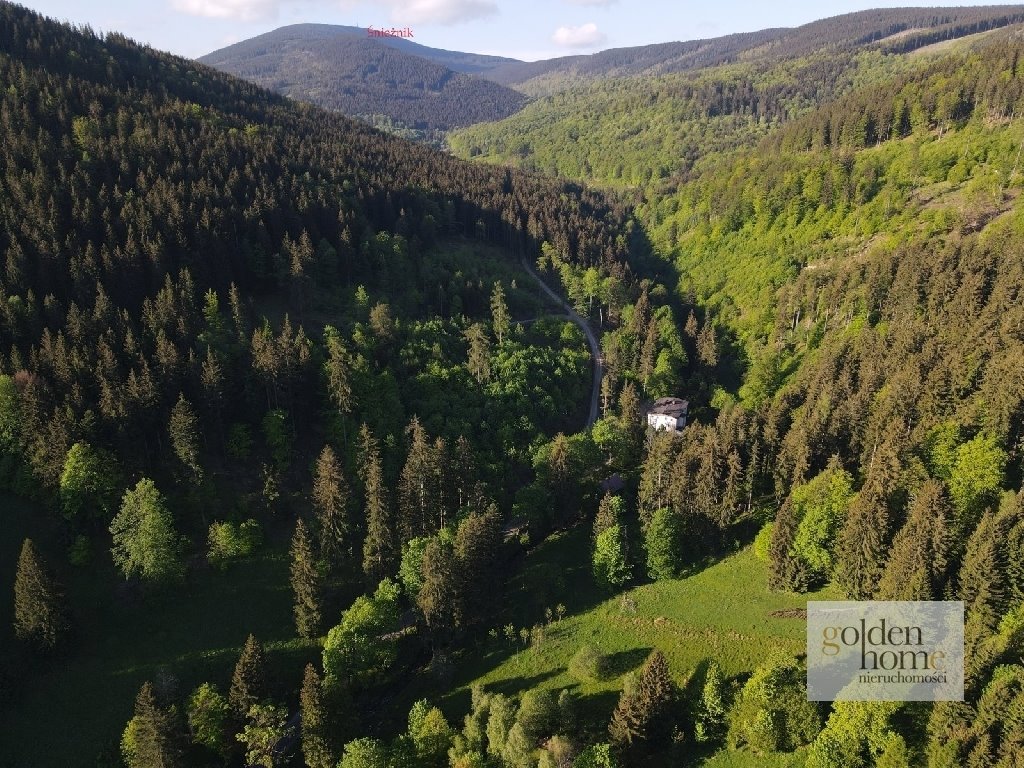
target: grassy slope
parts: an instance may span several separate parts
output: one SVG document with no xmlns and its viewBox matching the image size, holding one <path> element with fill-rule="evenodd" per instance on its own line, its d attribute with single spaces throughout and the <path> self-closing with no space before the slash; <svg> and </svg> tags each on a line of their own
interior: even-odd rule
<svg viewBox="0 0 1024 768">
<path fill-rule="evenodd" d="M 163 670 L 177 678 L 183 696 L 202 681 L 214 681 L 225 693 L 236 658 L 247 633 L 252 631 L 269 646 L 275 678 L 290 681 L 300 678 L 303 664 L 318 657 L 319 650 L 294 639 L 286 544 L 271 544 L 253 559 L 233 565 L 224 573 L 208 569 L 190 574 L 185 586 L 173 595 L 143 597 L 126 589 L 105 551 L 96 551 L 89 566 L 72 570 L 40 511 L 6 496 L 0 499 L 5 532 L 0 545 L 0 583 L 4 587 L 0 607 L 0 648 L 14 647 L 8 586 L 12 582 L 21 541 L 26 536 L 35 537 L 51 567 L 57 570 L 67 587 L 76 632 L 65 655 L 32 664 L 32 684 L 6 708 L 0 710 L 0 765 L 25 768 L 93 766 L 97 754 L 118 744 L 121 731 L 131 714 L 134 697 L 142 683 Z"/>
<path fill-rule="evenodd" d="M 535 686 L 555 689 L 572 688 L 582 699 L 583 715 L 603 727 L 617 699 L 622 675 L 639 667 L 653 647 L 664 651 L 674 674 L 681 683 L 707 660 L 714 657 L 728 677 L 743 677 L 757 667 L 769 649 L 779 648 L 795 655 L 805 652 L 805 621 L 771 616 L 774 611 L 805 607 L 807 599 L 838 599 L 831 588 L 804 595 L 769 593 L 766 584 L 766 568 L 747 547 L 683 579 L 646 584 L 610 599 L 596 588 L 589 571 L 589 530 L 582 526 L 544 542 L 529 555 L 521 574 L 507 585 L 502 622 L 521 627 L 544 622 L 544 608 L 566 603 L 567 617 L 548 626 L 546 638 L 538 648 L 525 649 L 502 638 L 487 640 L 482 648 L 460 660 L 452 691 L 442 703 L 453 722 L 459 722 L 469 706 L 469 688 L 475 683 L 511 695 Z M 580 683 L 566 671 L 572 658 L 582 644 L 592 644 L 610 656 L 614 675 L 605 681 Z M 788 765 L 789 758 L 781 755 L 776 762 L 737 753 L 715 757 L 712 765 Z M 635 609 L 623 608 L 623 597 L 635 602 Z"/>
</svg>

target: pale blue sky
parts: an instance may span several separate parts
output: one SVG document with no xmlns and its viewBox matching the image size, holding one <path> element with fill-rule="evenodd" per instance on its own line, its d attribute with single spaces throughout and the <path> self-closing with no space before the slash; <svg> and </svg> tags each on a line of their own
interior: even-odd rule
<svg viewBox="0 0 1024 768">
<path fill-rule="evenodd" d="M 415 42 L 434 47 L 501 55 L 530 60 L 610 48 L 708 37 L 780 26 L 793 26 L 826 17 L 873 7 L 907 5 L 906 0 L 833 0 L 824 3 L 805 0 L 777 3 L 760 0 L 715 0 L 711 2 L 674 2 L 670 0 L 143 0 L 97 0 L 20 0 L 24 4 L 47 15 L 77 23 L 87 23 L 99 31 L 118 31 L 159 48 L 192 58 L 286 24 L 312 22 L 382 27 L 412 27 Z M 963 5 L 963 2 L 927 2 L 927 5 Z"/>
</svg>

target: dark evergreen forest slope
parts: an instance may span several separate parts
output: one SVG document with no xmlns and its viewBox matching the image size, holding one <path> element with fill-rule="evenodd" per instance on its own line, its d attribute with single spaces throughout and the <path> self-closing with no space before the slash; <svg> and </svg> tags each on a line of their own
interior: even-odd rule
<svg viewBox="0 0 1024 768">
<path fill-rule="evenodd" d="M 209 68 L 138 45 L 117 34 L 96 36 L 4 2 L 0 7 L 0 265 L 0 473 L 3 486 L 33 501 L 34 516 L 4 501 L 0 514 L 12 536 L 38 536 L 43 558 L 68 585 L 70 625 L 77 639 L 59 643 L 59 662 L 28 664 L 33 646 L 49 644 L 55 634 L 21 622 L 15 642 L 10 601 L 4 600 L 0 661 L 0 764 L 92 764 L 99 745 L 116 745 L 138 687 L 164 663 L 189 687 L 204 681 L 207 653 L 233 655 L 248 631 L 285 639 L 274 659 L 301 658 L 324 627 L 304 613 L 300 631 L 270 598 L 265 617 L 253 618 L 232 590 L 280 596 L 288 592 L 288 541 L 301 517 L 308 521 L 322 584 L 324 619 L 332 623 L 366 580 L 395 577 L 404 542 L 471 517 L 489 538 L 501 522 L 491 500 L 506 500 L 531 472 L 531 446 L 578 424 L 589 392 L 586 345 L 572 325 L 544 318 L 546 303 L 532 293 L 518 258 L 535 258 L 546 241 L 629 283 L 627 210 L 596 192 L 520 172 L 480 167 L 393 137 L 319 108 L 298 104 Z M 75 726 L 54 740 L 38 736 L 49 711 Z M 195 612 L 176 616 L 160 601 L 185 589 Z M 241 559 L 247 583 L 232 587 L 216 572 Z M 295 700 L 301 669 L 281 679 L 280 700 Z M 13 576 L 15 548 L 3 548 L 3 573 Z M 489 546 L 478 566 L 490 569 L 498 551 Z M 415 649 L 393 672 L 402 675 L 421 652 Z M 411 489 L 430 488 L 429 504 Z M 523 328 L 516 318 L 542 318 Z"/>
<path fill-rule="evenodd" d="M 203 56 L 199 61 L 284 95 L 385 125 L 387 119 L 427 137 L 457 127 L 504 118 L 520 109 L 527 100 L 520 93 L 474 75 L 511 61 L 506 59 L 432 49 L 397 38 L 369 38 L 366 29 L 325 25 L 291 25 Z"/>
</svg>

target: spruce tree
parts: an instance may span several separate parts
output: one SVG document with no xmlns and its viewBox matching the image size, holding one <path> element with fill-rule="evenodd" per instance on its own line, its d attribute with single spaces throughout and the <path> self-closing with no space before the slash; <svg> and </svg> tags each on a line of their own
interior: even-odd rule
<svg viewBox="0 0 1024 768">
<path fill-rule="evenodd" d="M 250 707 L 266 698 L 268 690 L 265 653 L 261 644 L 251 633 L 247 639 L 235 667 L 229 692 L 229 701 L 238 718 L 243 718 L 248 715 Z"/>
<path fill-rule="evenodd" d="M 203 473 L 200 461 L 200 435 L 198 418 L 193 408 L 183 394 L 179 393 L 179 397 L 171 411 L 168 429 L 172 447 L 176 456 L 187 471 L 191 483 L 197 487 L 202 481 Z"/>
<path fill-rule="evenodd" d="M 877 597 L 881 600 L 899 600 L 922 601 L 941 599 L 946 584 L 951 545 L 949 528 L 952 520 L 952 507 L 942 481 L 929 479 L 916 494 L 910 506 L 906 523 L 893 540 L 892 550 L 883 575 L 879 582 Z"/>
<path fill-rule="evenodd" d="M 450 541 L 436 537 L 429 541 L 423 553 L 422 570 L 423 581 L 416 602 L 427 624 L 436 635 L 444 632 L 454 626 L 458 594 L 457 573 L 453 547 Z"/>
<path fill-rule="evenodd" d="M 504 291 L 500 281 L 495 283 L 492 293 L 490 302 L 492 318 L 492 328 L 500 346 L 503 342 L 504 338 L 510 329 L 511 325 L 511 317 L 505 299 Z"/>
<path fill-rule="evenodd" d="M 474 323 L 463 334 L 468 344 L 467 359 L 467 370 L 481 386 L 487 384 L 491 379 L 490 360 L 490 342 L 487 336 L 486 331 L 482 323 Z"/>
<path fill-rule="evenodd" d="M 640 379 L 646 392 L 649 387 L 650 379 L 655 371 L 658 343 L 659 340 L 657 326 L 654 322 L 648 325 L 646 336 L 642 344 L 639 361 L 638 372 Z"/>
<path fill-rule="evenodd" d="M 48 573 L 32 540 L 25 538 L 18 561 L 14 587 L 15 597 L 14 627 L 17 637 L 45 650 L 53 649 L 66 629 L 65 613 L 62 594 L 57 584 Z"/>
<path fill-rule="evenodd" d="M 479 487 L 479 473 L 477 457 L 471 443 L 464 435 L 460 435 L 455 443 L 454 458 L 455 489 L 456 495 L 454 499 L 457 509 L 461 509 L 470 503 L 473 499 L 482 494 L 482 490 Z"/>
<path fill-rule="evenodd" d="M 713 368 L 718 365 L 719 356 L 715 330 L 713 325 L 707 317 L 697 337 L 696 343 L 699 361 L 704 366 L 708 368 Z"/>
<path fill-rule="evenodd" d="M 376 440 L 364 423 L 360 431 L 361 454 L 361 475 L 365 492 L 365 512 L 367 529 L 363 549 L 363 572 L 374 584 L 392 573 L 398 557 L 393 523 L 387 499 L 380 454 Z"/>
<path fill-rule="evenodd" d="M 640 397 L 635 385 L 632 381 L 627 381 L 623 386 L 619 394 L 618 403 L 618 421 L 623 433 L 625 440 L 622 452 L 623 459 L 631 463 L 639 463 L 643 457 L 646 425 L 642 411 Z"/>
<path fill-rule="evenodd" d="M 633 306 L 633 311 L 627 326 L 627 332 L 632 338 L 630 360 L 630 367 L 635 369 L 639 367 L 639 359 L 642 345 L 648 334 L 648 328 L 651 318 L 651 311 L 647 285 L 645 284 L 638 299 Z"/>
<path fill-rule="evenodd" d="M 309 533 L 303 520 L 298 518 L 291 546 L 291 582 L 294 598 L 294 614 L 297 632 L 302 637 L 308 639 L 316 636 L 320 630 L 322 619 L 322 589 L 320 573 L 314 558 Z"/>
<path fill-rule="evenodd" d="M 331 403 L 343 414 L 349 413 L 354 405 L 354 401 L 350 381 L 348 356 L 336 330 L 327 325 L 324 330 L 325 342 L 328 355 L 323 367 L 327 382 L 327 390 Z"/>
<path fill-rule="evenodd" d="M 127 729 L 122 744 L 122 749 L 128 768 L 176 768 L 183 765 L 183 737 L 175 708 L 162 708 L 157 701 L 152 683 L 146 681 L 136 698 L 134 716 Z"/>
<path fill-rule="evenodd" d="M 887 498 L 876 485 L 867 483 L 851 504 L 846 521 L 840 532 L 837 545 L 836 580 L 852 600 L 869 600 L 874 594 L 882 575 L 886 554 L 889 548 L 889 514 Z"/>
<path fill-rule="evenodd" d="M 994 633 L 1007 606 L 1008 592 L 1005 545 L 1007 535 L 1016 515 L 1008 517 L 990 509 L 985 513 L 968 542 L 963 561 L 958 574 L 958 597 L 965 602 L 965 649 L 970 664 L 980 643 Z"/>
<path fill-rule="evenodd" d="M 891 550 L 891 510 L 903 507 L 904 500 L 902 455 L 907 451 L 905 422 L 898 419 L 888 424 L 880 440 L 871 451 L 863 486 L 850 505 L 846 519 L 837 540 L 835 579 L 851 599 L 859 600 L 869 599 L 874 596 L 883 573 L 885 561 Z"/>
<path fill-rule="evenodd" d="M 622 748 L 637 746 L 655 747 L 666 742 L 671 733 L 673 724 L 671 715 L 677 692 L 671 677 L 666 659 L 660 651 L 654 649 L 645 662 L 635 685 L 627 687 L 621 695 L 609 726 L 609 732 L 613 743 Z"/>
<path fill-rule="evenodd" d="M 805 588 L 808 580 L 808 575 L 802 561 L 793 555 L 792 548 L 798 526 L 795 508 L 788 497 L 776 514 L 775 524 L 772 528 L 769 550 L 769 588 L 776 591 L 799 591 Z"/>
<path fill-rule="evenodd" d="M 454 553 L 456 561 L 456 578 L 458 598 L 456 602 L 456 624 L 463 627 L 482 621 L 493 609 L 492 586 L 494 582 L 494 565 L 501 542 L 501 531 L 500 514 L 496 506 L 492 504 L 482 513 L 472 513 L 459 524 L 454 541 Z"/>
<path fill-rule="evenodd" d="M 331 753 L 328 736 L 328 719 L 321 680 L 312 664 L 306 665 L 300 696 L 302 750 L 306 768 L 332 768 L 337 762 Z"/>
<path fill-rule="evenodd" d="M 347 538 L 350 525 L 347 508 L 349 492 L 336 455 L 330 445 L 325 445 L 318 457 L 313 485 L 312 494 L 320 556 L 330 565 L 338 565 L 343 552 L 350 547 Z"/>
<path fill-rule="evenodd" d="M 399 503 L 401 518 L 400 525 L 403 541 L 416 537 L 432 535 L 440 527 L 437 513 L 439 490 L 437 480 L 440 473 L 436 455 L 418 418 L 414 416 L 406 430 L 410 438 L 409 451 L 399 479 Z"/>
</svg>

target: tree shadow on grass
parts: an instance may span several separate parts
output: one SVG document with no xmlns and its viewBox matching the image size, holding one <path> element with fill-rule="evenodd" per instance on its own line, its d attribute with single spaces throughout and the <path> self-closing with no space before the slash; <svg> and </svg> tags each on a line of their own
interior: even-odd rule
<svg viewBox="0 0 1024 768">
<path fill-rule="evenodd" d="M 558 669 L 552 669 L 539 674 L 527 677 L 514 677 L 490 684 L 485 685 L 486 690 L 490 692 L 503 694 L 507 696 L 514 696 L 538 686 L 539 684 L 560 674 L 562 670 Z"/>
<path fill-rule="evenodd" d="M 607 727 L 620 696 L 620 691 L 616 690 L 603 691 L 582 696 L 578 699 L 577 711 L 581 728 L 588 742 L 602 742 L 608 740 L 608 734 Z"/>
<path fill-rule="evenodd" d="M 610 654 L 606 657 L 607 679 L 611 679 L 619 677 L 633 671 L 641 666 L 653 649 L 649 647 L 640 647 Z"/>
<path fill-rule="evenodd" d="M 531 689 L 543 682 L 560 674 L 562 670 L 556 669 L 532 676 L 512 678 L 493 683 L 488 683 L 483 686 L 488 693 L 498 693 L 512 697 Z M 472 692 L 470 688 L 463 688 L 452 691 L 446 695 L 441 703 L 445 713 L 452 722 L 460 722 L 463 715 L 471 711 L 471 702 Z"/>
</svg>

